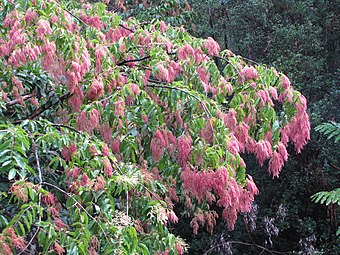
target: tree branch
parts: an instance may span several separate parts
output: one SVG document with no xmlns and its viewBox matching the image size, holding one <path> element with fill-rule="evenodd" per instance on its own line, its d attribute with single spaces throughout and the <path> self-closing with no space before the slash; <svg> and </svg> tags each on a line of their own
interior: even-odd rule
<svg viewBox="0 0 340 255">
<path fill-rule="evenodd" d="M 124 26 L 125 25 L 119 24 L 119 26 L 133 33 L 135 33 L 135 31 L 129 28 Z"/>
<path fill-rule="evenodd" d="M 63 190 L 57 186 L 47 182 L 42 182 L 42 186 L 43 185 L 49 186 L 59 191 L 65 195 L 73 200 L 78 208 L 82 209 L 94 222 L 98 225 L 102 232 L 107 242 L 109 242 L 109 240 L 106 234 L 104 229 L 103 228 L 99 223 L 84 207 L 69 193 Z"/>
<path fill-rule="evenodd" d="M 11 101 L 7 103 L 6 102 L 6 106 L 7 108 L 13 105 L 20 103 L 20 100 L 18 99 L 16 99 Z M 22 96 L 21 100 L 22 98 L 22 100 L 26 100 L 35 96 L 35 93 L 31 93 L 33 94 L 30 94 Z"/>
<path fill-rule="evenodd" d="M 82 133 L 78 130 L 70 126 L 62 124 L 55 124 L 51 123 L 51 126 L 57 127 L 61 128 L 61 127 L 69 129 L 79 134 L 80 134 Z"/>
<path fill-rule="evenodd" d="M 32 237 L 25 247 L 17 254 L 20 255 L 24 252 L 24 251 L 28 249 L 28 248 L 31 244 L 34 239 L 37 235 L 40 230 L 40 227 L 37 227 L 37 229 Z"/>
<path fill-rule="evenodd" d="M 153 80 L 149 79 L 150 82 L 156 82 L 159 84 L 147 84 L 144 86 L 155 88 L 164 88 L 168 89 L 177 90 L 189 95 L 190 96 L 194 98 L 199 101 L 202 106 L 204 111 L 205 111 L 209 118 L 213 117 L 212 116 L 212 115 L 204 102 L 198 97 L 192 94 L 188 91 L 182 88 L 166 85 L 158 81 Z"/>
<path fill-rule="evenodd" d="M 123 60 L 123 61 L 117 63 L 118 66 L 125 65 L 123 64 L 134 62 L 142 61 L 150 58 L 149 54 L 148 56 L 142 57 L 144 58 L 139 58 L 127 60 Z"/>
<path fill-rule="evenodd" d="M 35 141 L 31 133 L 27 130 L 26 130 L 30 135 L 31 136 L 33 148 L 35 156 L 37 166 L 38 174 L 39 184 L 41 185 L 43 181 L 42 178 L 42 173 L 41 171 L 39 159 L 38 155 L 37 148 Z M 40 204 L 39 205 L 40 207 Z"/>
<path fill-rule="evenodd" d="M 19 124 L 25 120 L 29 119 L 33 119 L 38 116 L 42 114 L 45 111 L 51 108 L 51 107 L 56 104 L 53 104 L 48 100 L 46 103 L 37 109 L 30 115 L 26 117 L 23 119 L 14 121 L 13 124 Z M 73 95 L 69 93 L 66 93 L 59 98 L 59 102 L 61 102 L 71 97 Z"/>
</svg>

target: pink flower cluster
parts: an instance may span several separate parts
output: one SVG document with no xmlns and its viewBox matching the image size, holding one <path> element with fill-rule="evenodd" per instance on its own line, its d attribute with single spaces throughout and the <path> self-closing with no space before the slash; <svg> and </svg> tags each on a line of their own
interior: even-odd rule
<svg viewBox="0 0 340 255">
<path fill-rule="evenodd" d="M 38 14 L 37 16 L 37 13 L 30 8 L 30 9 L 27 10 L 24 18 L 25 20 L 26 25 L 27 25 L 32 21 L 37 18 Z"/>
<path fill-rule="evenodd" d="M 103 160 L 104 172 L 107 177 L 112 177 L 113 173 L 113 168 L 108 158 L 103 158 Z"/>
<path fill-rule="evenodd" d="M 125 102 L 121 99 L 119 100 L 117 100 L 114 104 L 114 112 L 115 116 L 122 116 L 123 118 L 124 114 L 125 106 Z"/>
<path fill-rule="evenodd" d="M 102 60 L 106 55 L 106 51 L 102 48 L 104 47 L 99 46 L 99 43 L 96 47 L 95 52 L 95 57 L 96 69 L 96 73 L 99 73 L 101 69 Z"/>
<path fill-rule="evenodd" d="M 20 250 L 24 250 L 26 245 L 25 241 L 22 236 L 17 236 L 17 235 L 12 227 L 7 227 L 9 228 L 4 229 L 2 235 L 0 235 L 0 249 L 3 255 L 10 255 L 14 254 L 12 251 L 13 246 L 16 249 Z"/>
<path fill-rule="evenodd" d="M 265 160 L 271 158 L 272 154 L 272 146 L 270 142 L 266 140 L 259 140 L 255 145 L 255 150 L 254 152 L 260 165 L 262 166 Z"/>
<path fill-rule="evenodd" d="M 104 93 L 104 86 L 101 78 L 97 78 L 99 79 L 93 79 L 92 83 L 88 90 L 86 94 L 87 98 L 91 100 L 96 100 L 101 97 Z"/>
<path fill-rule="evenodd" d="M 29 43 L 27 43 L 23 48 L 19 48 L 13 51 L 12 54 L 8 60 L 8 64 L 9 63 L 15 67 L 18 67 L 25 64 L 27 61 L 32 62 L 37 61 L 40 54 L 40 50 L 38 46 L 34 45 L 32 48 L 32 45 Z M 1 55 L 1 51 L 0 53 Z"/>
<path fill-rule="evenodd" d="M 203 47 L 207 50 L 209 55 L 211 56 L 215 56 L 219 54 L 220 50 L 220 46 L 219 45 L 213 38 L 209 37 L 205 40 Z"/>
<path fill-rule="evenodd" d="M 74 153 L 76 153 L 76 146 L 74 142 L 73 142 L 68 146 L 64 146 L 61 152 L 62 157 L 67 161 L 70 161 L 71 158 Z"/>
<path fill-rule="evenodd" d="M 209 145 L 212 145 L 213 143 L 214 137 L 213 128 L 211 124 L 210 124 L 208 120 L 207 122 L 208 122 L 205 126 L 199 133 L 200 137 L 204 139 Z"/>
<path fill-rule="evenodd" d="M 268 102 L 270 106 L 274 106 L 273 102 L 270 97 L 269 92 L 266 90 L 258 90 L 256 93 L 256 98 L 260 98 L 262 106 L 266 106 L 266 105 Z"/>
<path fill-rule="evenodd" d="M 164 130 L 157 130 L 153 136 L 151 140 L 150 146 L 152 157 L 155 162 L 158 162 L 164 154 L 166 150 L 171 154 L 173 153 L 177 145 L 177 142 L 175 137 L 171 131 L 169 131 L 162 129 Z"/>
<path fill-rule="evenodd" d="M 300 153 L 302 149 L 310 138 L 310 125 L 308 113 L 304 112 L 300 115 L 297 115 L 293 117 L 291 121 L 281 130 L 281 139 L 282 143 L 287 144 L 290 139 L 294 144 L 297 153 Z"/>
<path fill-rule="evenodd" d="M 253 80 L 258 78 L 259 77 L 257 71 L 254 66 L 248 67 L 250 66 L 245 66 L 241 71 L 240 73 L 239 82 L 243 83 L 244 82 L 249 80 Z"/>
<path fill-rule="evenodd" d="M 170 80 L 169 73 L 167 69 L 165 68 L 163 64 L 159 63 L 157 66 L 157 73 L 155 74 L 156 78 L 160 80 L 160 81 L 169 82 Z"/>
<path fill-rule="evenodd" d="M 231 83 L 228 82 L 222 77 L 220 81 L 220 92 L 224 95 L 228 94 L 227 95 L 231 96 L 233 92 L 233 89 Z"/>
<path fill-rule="evenodd" d="M 239 143 L 240 151 L 244 152 L 244 148 L 248 140 L 249 135 L 248 134 L 249 130 L 249 126 L 245 123 L 239 123 L 241 124 L 237 125 L 234 131 L 234 134 L 237 139 Z"/>
<path fill-rule="evenodd" d="M 197 232 L 198 234 L 199 224 L 202 226 L 206 226 L 207 231 L 211 234 L 213 233 L 214 226 L 216 225 L 216 220 L 218 217 L 218 213 L 217 215 L 216 211 L 208 211 L 204 212 L 200 211 L 199 212 L 195 214 L 195 216 L 192 220 L 190 224 L 190 225 L 193 229 L 193 231 L 196 236 Z"/>
<path fill-rule="evenodd" d="M 55 63 L 57 58 L 56 53 L 56 46 L 54 42 L 50 42 L 49 40 L 45 40 L 47 41 L 40 47 L 41 53 L 45 53 L 44 54 L 42 61 L 42 65 L 45 70 L 53 75 L 54 73 L 54 69 L 50 67 L 53 67 Z"/>
<path fill-rule="evenodd" d="M 42 40 L 43 40 L 46 35 L 50 35 L 52 33 L 52 29 L 51 29 L 49 21 L 45 20 L 39 20 L 38 23 L 38 28 L 36 29 L 36 33 L 39 39 Z"/>
<path fill-rule="evenodd" d="M 103 26 L 102 22 L 100 18 L 100 17 L 96 15 L 94 16 L 87 16 L 86 14 L 82 13 L 78 16 L 80 16 L 81 20 L 90 26 L 98 29 L 99 31 Z"/>
<path fill-rule="evenodd" d="M 198 64 L 205 61 L 209 60 L 208 56 L 205 56 L 201 48 L 196 48 L 195 50 L 188 44 L 187 44 L 182 47 L 178 49 L 177 55 L 178 57 L 178 61 L 185 60 L 189 60 L 191 56 L 191 58 L 195 61 L 195 64 Z"/>
<path fill-rule="evenodd" d="M 206 69 L 202 67 L 198 67 L 197 72 L 200 79 L 202 83 L 207 83 L 205 84 L 209 83 L 209 79 L 210 75 L 206 70 Z M 206 90 L 205 92 L 207 92 Z"/>
<path fill-rule="evenodd" d="M 77 129 L 87 133 L 92 134 L 94 129 L 98 126 L 99 122 L 99 111 L 95 109 L 93 109 L 88 113 L 84 111 L 81 111 L 80 115 L 78 116 L 76 126 L 77 124 Z"/>
<path fill-rule="evenodd" d="M 286 75 L 282 75 L 281 82 L 282 82 L 282 86 L 284 89 L 288 89 L 290 87 L 291 83 L 289 79 Z"/>
<path fill-rule="evenodd" d="M 160 24 L 160 31 L 163 33 L 165 33 L 167 29 L 167 26 L 165 22 L 163 21 L 161 21 Z"/>
<path fill-rule="evenodd" d="M 235 110 L 236 109 L 230 108 L 227 114 L 225 114 L 221 112 L 218 113 L 218 117 L 224 121 L 225 126 L 231 130 L 232 131 L 234 130 L 237 124 L 237 114 Z"/>
<path fill-rule="evenodd" d="M 180 136 L 177 140 L 178 148 L 178 155 L 179 165 L 183 168 L 186 166 L 189 160 L 190 155 L 191 151 L 191 145 L 192 141 L 191 137 L 187 135 L 182 135 L 184 136 Z"/>
<path fill-rule="evenodd" d="M 228 137 L 230 138 L 226 141 L 226 146 L 228 150 L 231 154 L 235 155 L 239 153 L 241 149 L 239 148 L 241 147 L 240 143 L 236 137 L 232 134 Z"/>
<path fill-rule="evenodd" d="M 310 124 L 309 117 L 307 113 L 307 102 L 305 97 L 298 93 L 297 103 L 296 101 L 295 106 L 297 112 L 293 118 L 290 121 L 284 128 L 280 130 L 281 136 L 281 141 L 286 147 L 290 139 L 294 143 L 295 149 L 297 153 L 300 153 L 302 149 L 310 138 Z M 287 101 L 292 102 L 292 95 Z M 290 87 L 285 91 L 291 91 Z M 279 96 L 283 97 L 284 93 Z M 282 101 L 285 99 L 282 97 Z"/>
<path fill-rule="evenodd" d="M 238 185 L 234 177 L 230 176 L 227 168 L 221 167 L 215 171 L 203 171 L 191 170 L 187 166 L 181 174 L 181 178 L 184 188 L 188 191 L 190 196 L 196 199 L 200 204 L 204 199 L 210 204 L 217 200 L 216 205 L 224 209 L 222 215 L 225 220 L 227 220 L 229 229 L 233 229 L 235 223 L 237 218 L 237 212 L 248 212 L 255 195 L 258 194 L 258 190 L 250 175 L 247 179 L 245 189 L 240 185 Z M 192 224 L 195 232 L 197 232 L 199 221 L 203 226 L 205 222 L 201 219 L 196 217 Z M 211 194 L 213 190 L 214 194 Z"/>
<path fill-rule="evenodd" d="M 118 42 L 120 39 L 121 38 L 129 36 L 132 32 L 128 30 L 121 27 L 117 27 L 119 28 L 113 29 L 111 28 L 105 35 L 107 40 L 111 43 Z"/>
<path fill-rule="evenodd" d="M 174 61 L 169 61 L 171 62 L 167 64 L 167 67 L 165 67 L 163 63 L 162 65 L 161 63 L 157 65 L 157 70 L 155 74 L 155 77 L 161 81 L 168 82 L 173 82 L 177 76 L 181 74 L 182 70 L 181 65 L 178 63 Z"/>
</svg>

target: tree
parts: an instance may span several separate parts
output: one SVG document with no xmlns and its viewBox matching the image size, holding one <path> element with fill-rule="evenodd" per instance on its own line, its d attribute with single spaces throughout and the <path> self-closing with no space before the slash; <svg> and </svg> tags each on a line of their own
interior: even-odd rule
<svg viewBox="0 0 340 255">
<path fill-rule="evenodd" d="M 179 220 L 173 209 L 178 201 L 186 205 L 182 213 L 190 217 L 194 234 L 203 225 L 211 233 L 220 213 L 227 222 L 229 229 L 233 229 L 238 213 L 248 212 L 258 190 L 251 176 L 246 174 L 246 166 L 241 155 L 246 152 L 255 154 L 261 165 L 268 160 L 270 174 L 276 178 L 288 156 L 286 147 L 291 140 L 298 154 L 309 139 L 309 123 L 305 98 L 293 88 L 285 75 L 263 65 L 254 66 L 228 50 L 220 51 L 219 45 L 211 38 L 204 39 L 192 37 L 182 28 L 172 27 L 163 21 L 141 22 L 133 18 L 124 20 L 101 3 L 88 4 L 69 1 L 22 0 L 1 2 L 0 70 L 2 82 L 1 87 L 0 171 L 1 185 L 0 221 L 1 225 L 0 246 L 4 254 L 22 253 L 37 246 L 35 253 L 52 251 L 59 254 L 182 254 L 186 248 L 184 241 L 170 233 L 172 226 Z"/>
<path fill-rule="evenodd" d="M 287 0 L 277 1 L 260 0 L 248 1 L 241 0 L 213 1 L 205 1 L 189 1 L 193 12 L 197 13 L 193 33 L 197 36 L 211 36 L 222 45 L 236 53 L 255 61 L 269 64 L 279 68 L 287 74 L 297 87 L 307 98 L 312 127 L 326 121 L 332 121 L 339 122 L 339 109 L 338 105 L 339 93 L 338 87 L 339 65 L 339 22 L 336 1 Z M 257 223 L 257 230 L 250 234 L 257 244 L 264 244 L 267 239 L 264 229 L 265 224 L 263 219 L 267 216 L 277 218 L 277 212 L 282 203 L 286 209 L 287 215 L 282 223 L 275 221 L 280 231 L 271 248 L 281 251 L 298 250 L 302 248 L 299 244 L 299 240 L 315 235 L 317 239 L 314 244 L 317 250 L 332 254 L 340 253 L 335 236 L 339 214 L 335 205 L 322 206 L 311 203 L 310 196 L 315 193 L 324 190 L 331 190 L 338 187 L 339 171 L 339 146 L 336 142 L 330 145 L 318 132 L 312 131 L 310 141 L 301 154 L 295 156 L 291 148 L 287 150 L 291 157 L 285 165 L 284 170 L 279 179 L 273 181 L 262 174 L 261 170 L 250 156 L 246 162 L 250 173 L 257 182 L 261 181 L 264 192 L 257 196 L 255 202 L 258 206 Z M 229 232 L 229 240 L 251 242 L 241 217 L 233 233 Z M 198 249 L 197 253 L 191 250 L 189 254 L 201 254 L 206 250 L 204 246 L 203 238 L 197 237 L 197 242 L 204 249 Z M 248 247 L 246 252 L 241 250 L 239 254 L 249 253 Z M 225 233 L 226 229 L 221 228 L 221 233 Z M 237 254 L 234 246 L 233 253 Z"/>
<path fill-rule="evenodd" d="M 311 198 L 314 202 L 324 204 L 327 206 L 331 204 L 335 204 L 340 205 L 340 187 L 335 189 L 328 192 L 326 191 L 322 191 L 315 194 L 311 196 Z M 336 143 L 340 140 L 340 127 L 339 123 L 334 122 L 330 122 L 328 123 L 323 123 L 319 125 L 315 128 L 315 130 L 327 136 L 327 140 L 332 139 L 334 139 L 335 144 Z M 336 235 L 340 235 L 340 227 L 338 227 L 336 234 Z"/>
</svg>

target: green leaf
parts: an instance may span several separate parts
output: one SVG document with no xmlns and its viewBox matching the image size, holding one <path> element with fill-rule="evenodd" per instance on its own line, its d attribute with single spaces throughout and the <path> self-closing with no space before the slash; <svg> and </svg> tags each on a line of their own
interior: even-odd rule
<svg viewBox="0 0 340 255">
<path fill-rule="evenodd" d="M 12 180 L 16 175 L 17 171 L 15 168 L 12 168 L 9 172 L 8 176 L 8 180 Z"/>
</svg>

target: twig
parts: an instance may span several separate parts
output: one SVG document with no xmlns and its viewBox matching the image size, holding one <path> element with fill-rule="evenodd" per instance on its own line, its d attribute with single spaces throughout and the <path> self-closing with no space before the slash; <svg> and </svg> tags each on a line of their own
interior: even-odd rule
<svg viewBox="0 0 340 255">
<path fill-rule="evenodd" d="M 25 120 L 29 119 L 33 119 L 38 116 L 42 114 L 45 111 L 52 107 L 55 104 L 53 104 L 49 101 L 46 102 L 46 103 L 37 109 L 30 115 L 26 117 L 23 119 L 14 121 L 13 124 L 19 124 Z M 66 93 L 59 98 L 59 102 L 61 102 L 67 99 L 73 95 L 69 93 Z"/>
<path fill-rule="evenodd" d="M 18 254 L 19 255 L 21 255 L 24 251 L 28 249 L 28 248 L 31 244 L 34 239 L 40 230 L 40 227 L 38 227 L 36 231 L 30 240 L 27 244 Z"/>
<path fill-rule="evenodd" d="M 203 108 L 203 109 L 210 118 L 212 117 L 212 115 L 203 101 L 198 97 L 192 94 L 186 90 L 182 88 L 176 87 L 171 86 L 160 83 L 158 84 L 160 85 L 154 84 L 146 84 L 145 86 L 149 87 L 158 88 L 164 88 L 168 89 L 177 90 L 189 95 L 199 101 Z M 153 82 L 157 82 L 159 81 L 150 80 L 149 78 L 149 81 Z"/>
<path fill-rule="evenodd" d="M 128 218 L 129 216 L 129 192 L 126 192 L 126 214 Z"/>
<path fill-rule="evenodd" d="M 40 166 L 39 158 L 38 156 L 37 147 L 34 139 L 31 133 L 28 130 L 26 131 L 30 134 L 32 141 L 33 148 L 35 156 L 37 166 L 38 174 L 39 184 L 41 185 L 43 181 L 42 178 L 42 174 Z M 40 207 L 40 204 L 39 205 Z"/>
<path fill-rule="evenodd" d="M 221 60 L 225 61 L 233 67 L 239 76 L 240 76 L 240 73 L 237 67 L 230 62 L 229 59 L 222 57 L 213 55 L 215 56 L 212 56 Z"/>
<path fill-rule="evenodd" d="M 119 24 L 119 26 L 133 33 L 135 33 L 135 31 L 129 28 L 124 26 L 125 25 Z"/>
<path fill-rule="evenodd" d="M 153 192 L 144 185 L 141 183 L 141 186 L 145 188 L 156 200 L 160 202 L 161 201 L 162 201 L 160 197 L 159 199 L 159 196 Z"/>
<path fill-rule="evenodd" d="M 70 126 L 62 124 L 52 124 L 51 122 L 51 126 L 57 127 L 61 127 L 69 129 L 79 134 L 80 134 L 82 133 L 78 130 Z"/>
<path fill-rule="evenodd" d="M 255 244 L 255 243 L 250 233 L 247 222 L 246 223 L 246 218 L 244 215 L 243 219 L 246 230 L 249 238 L 252 243 Z"/>
<path fill-rule="evenodd" d="M 16 99 L 11 101 L 7 103 L 6 102 L 6 107 L 9 107 L 16 104 L 20 103 L 21 100 L 20 99 Z M 22 100 L 26 100 L 35 96 L 35 93 L 33 93 L 31 94 L 25 95 L 21 97 Z"/>
<path fill-rule="evenodd" d="M 83 20 L 72 13 L 66 9 L 62 8 L 59 4 L 60 9 L 61 8 L 68 13 L 73 17 L 78 20 L 78 21 L 82 23 L 86 26 L 88 26 L 88 24 L 86 24 Z"/>
<path fill-rule="evenodd" d="M 109 242 L 109 240 L 106 234 L 104 229 L 103 228 L 99 223 L 84 207 L 69 193 L 63 190 L 57 186 L 47 182 L 42 182 L 42 186 L 43 185 L 49 186 L 59 191 L 64 194 L 68 197 L 72 199 L 75 202 L 76 206 L 83 210 L 99 227 L 104 235 L 107 242 Z"/>
<path fill-rule="evenodd" d="M 123 61 L 117 63 L 118 66 L 124 65 L 124 64 L 133 62 L 137 62 L 145 60 L 150 58 L 149 54 L 148 56 L 142 57 L 144 58 L 139 58 L 127 60 L 123 60 Z"/>
</svg>

